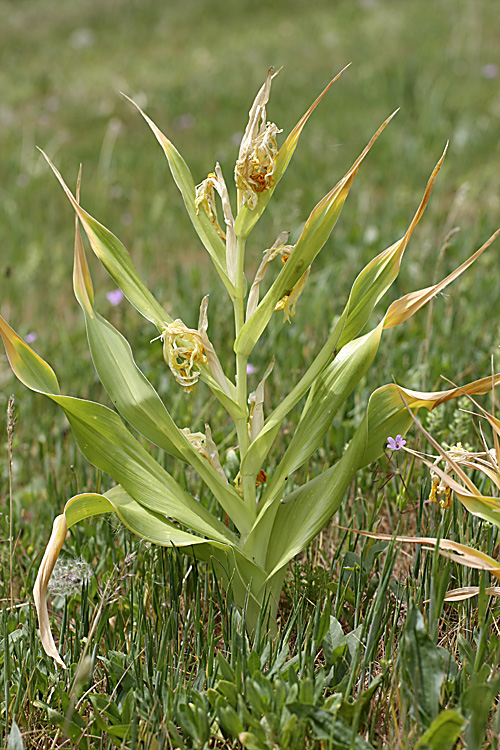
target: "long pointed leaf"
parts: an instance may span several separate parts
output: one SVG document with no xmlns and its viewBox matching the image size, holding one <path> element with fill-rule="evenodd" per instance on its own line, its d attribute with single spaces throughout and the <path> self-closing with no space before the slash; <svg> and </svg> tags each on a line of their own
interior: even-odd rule
<svg viewBox="0 0 500 750">
<path fill-rule="evenodd" d="M 396 113 L 393 113 L 379 128 L 351 168 L 338 184 L 318 203 L 311 213 L 292 253 L 254 313 L 244 324 L 235 340 L 234 349 L 237 354 L 249 356 L 271 317 L 278 301 L 290 292 L 325 244 L 333 229 L 361 164 L 376 141 Z"/>
<path fill-rule="evenodd" d="M 209 253 L 220 277 L 231 296 L 234 296 L 234 288 L 228 276 L 226 264 L 226 248 L 206 214 L 203 210 L 197 211 L 195 203 L 195 184 L 190 171 L 183 158 L 171 142 L 159 129 L 155 124 L 132 99 L 124 95 L 127 100 L 137 109 L 149 126 L 160 144 L 167 158 L 170 169 L 175 182 L 183 198 L 187 211 L 198 236 Z"/>
<path fill-rule="evenodd" d="M 94 465 L 112 476 L 138 502 L 152 510 L 169 516 L 197 532 L 219 540 L 236 542 L 236 537 L 206 509 L 187 492 L 155 461 L 130 433 L 116 413 L 102 405 L 62 395 L 50 391 L 46 386 L 51 386 L 53 373 L 50 367 L 31 350 L 4 320 L 0 317 L 0 334 L 4 342 L 12 369 L 19 379 L 30 389 L 44 394 L 62 407 L 70 423 L 82 453 Z"/>
<path fill-rule="evenodd" d="M 258 195 L 257 205 L 251 210 L 245 203 L 240 209 L 236 218 L 235 227 L 236 234 L 243 239 L 247 238 L 250 233 L 264 211 L 278 183 L 282 177 L 292 157 L 303 129 L 310 116 L 332 86 L 349 66 L 348 64 L 334 77 L 300 119 L 280 148 L 276 160 L 276 164 L 271 187 Z"/>
<path fill-rule="evenodd" d="M 212 467 L 198 452 L 177 427 L 155 389 L 136 365 L 130 346 L 124 337 L 107 321 L 95 311 L 92 301 L 93 295 L 91 281 L 79 233 L 77 228 L 75 242 L 74 290 L 85 316 L 89 344 L 95 368 L 103 385 L 118 410 L 127 421 L 145 437 L 174 456 L 188 462 L 195 468 L 242 534 L 247 534 L 253 521 L 252 514 L 233 488 Z"/>
<path fill-rule="evenodd" d="M 446 146 L 429 179 L 421 202 L 405 234 L 401 239 L 385 250 L 367 264 L 356 279 L 352 287 L 347 305 L 347 316 L 344 328 L 338 344 L 339 349 L 346 343 L 358 335 L 368 321 L 375 306 L 398 276 L 403 256 L 413 232 L 422 217 L 432 192 L 436 180 L 444 161 L 447 150 Z"/>
<path fill-rule="evenodd" d="M 368 369 L 374 358 L 378 349 L 382 327 L 381 324 L 370 333 L 347 344 L 327 368 L 319 375 L 310 392 L 298 424 L 291 441 L 274 474 L 269 482 L 261 501 L 260 509 L 264 510 L 283 489 L 289 475 L 306 462 L 321 444 L 337 411 L 354 389 Z"/>
<path fill-rule="evenodd" d="M 62 187 L 82 224 L 94 252 L 110 275 L 131 303 L 143 316 L 154 324 L 160 332 L 163 328 L 164 324 L 172 322 L 172 318 L 157 301 L 142 281 L 134 265 L 128 252 L 119 240 L 107 229 L 86 212 L 79 204 L 67 186 L 59 172 L 45 153 L 41 151 Z"/>
<path fill-rule="evenodd" d="M 444 279 L 436 285 L 408 294 L 392 303 L 387 312 L 384 323 L 384 330 L 398 325 L 410 318 L 418 310 L 438 294 L 449 284 L 462 274 L 494 241 L 500 234 L 499 228 L 479 249 L 462 264 Z"/>
</svg>

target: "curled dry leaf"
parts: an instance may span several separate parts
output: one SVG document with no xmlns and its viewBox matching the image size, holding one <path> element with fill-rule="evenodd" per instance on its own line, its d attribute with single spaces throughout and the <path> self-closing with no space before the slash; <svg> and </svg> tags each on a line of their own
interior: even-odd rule
<svg viewBox="0 0 500 750">
<path fill-rule="evenodd" d="M 56 562 L 65 540 L 67 532 L 67 522 L 64 514 L 59 516 L 54 520 L 52 533 L 44 554 L 37 576 L 33 592 L 39 622 L 41 639 L 45 652 L 55 660 L 61 667 L 66 668 L 65 664 L 58 652 L 54 642 L 50 626 L 46 600 L 48 584 Z"/>
</svg>

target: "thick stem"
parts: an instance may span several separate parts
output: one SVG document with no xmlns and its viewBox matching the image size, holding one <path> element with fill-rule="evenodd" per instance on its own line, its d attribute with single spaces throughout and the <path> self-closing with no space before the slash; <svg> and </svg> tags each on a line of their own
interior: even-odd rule
<svg viewBox="0 0 500 750">
<path fill-rule="evenodd" d="M 244 307 L 245 285 L 244 267 L 245 239 L 237 237 L 235 290 L 237 295 L 233 301 L 235 321 L 235 337 L 238 335 L 244 323 Z M 247 364 L 248 358 L 244 355 L 236 354 L 236 376 L 237 402 L 241 409 L 247 414 Z M 236 426 L 241 462 L 245 456 L 249 446 L 248 425 L 247 418 L 236 420 Z M 244 482 L 242 486 L 244 501 L 254 513 L 256 512 L 255 491 L 255 485 Z"/>
</svg>

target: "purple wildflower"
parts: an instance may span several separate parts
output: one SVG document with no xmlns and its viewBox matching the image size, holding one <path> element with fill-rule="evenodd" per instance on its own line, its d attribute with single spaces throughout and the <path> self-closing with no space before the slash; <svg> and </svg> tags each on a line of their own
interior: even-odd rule
<svg viewBox="0 0 500 750">
<path fill-rule="evenodd" d="M 402 437 L 399 433 L 395 439 L 391 437 L 387 437 L 387 449 L 397 451 L 403 448 L 406 444 L 406 440 L 402 438 Z"/>
<path fill-rule="evenodd" d="M 111 305 L 116 306 L 124 299 L 124 295 L 121 289 L 118 288 L 106 294 L 107 299 Z"/>
<path fill-rule="evenodd" d="M 493 79 L 497 77 L 499 72 L 498 66 L 494 64 L 490 63 L 485 65 L 482 69 L 482 77 L 489 79 Z"/>
<path fill-rule="evenodd" d="M 249 363 L 247 363 L 246 370 L 247 375 L 250 375 L 254 373 L 255 371 L 255 367 L 253 364 Z"/>
<path fill-rule="evenodd" d="M 31 332 L 27 334 L 25 338 L 25 342 L 29 344 L 33 343 L 37 339 L 37 335 L 35 332 Z"/>
</svg>

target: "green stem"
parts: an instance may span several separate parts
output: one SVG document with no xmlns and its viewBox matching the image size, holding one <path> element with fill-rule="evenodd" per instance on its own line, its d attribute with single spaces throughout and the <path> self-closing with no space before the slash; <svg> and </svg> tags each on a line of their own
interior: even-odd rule
<svg viewBox="0 0 500 750">
<path fill-rule="evenodd" d="M 244 273 L 245 239 L 237 236 L 235 294 L 233 301 L 235 321 L 235 337 L 237 336 L 244 324 L 244 301 L 246 284 Z M 247 372 L 246 372 L 248 357 L 239 353 L 236 357 L 236 384 L 238 405 L 247 415 Z M 248 426 L 247 417 L 236 420 L 236 426 L 241 462 L 245 456 L 249 448 Z M 255 487 L 253 482 L 243 481 L 243 493 L 244 501 L 252 511 L 256 513 Z"/>
</svg>

